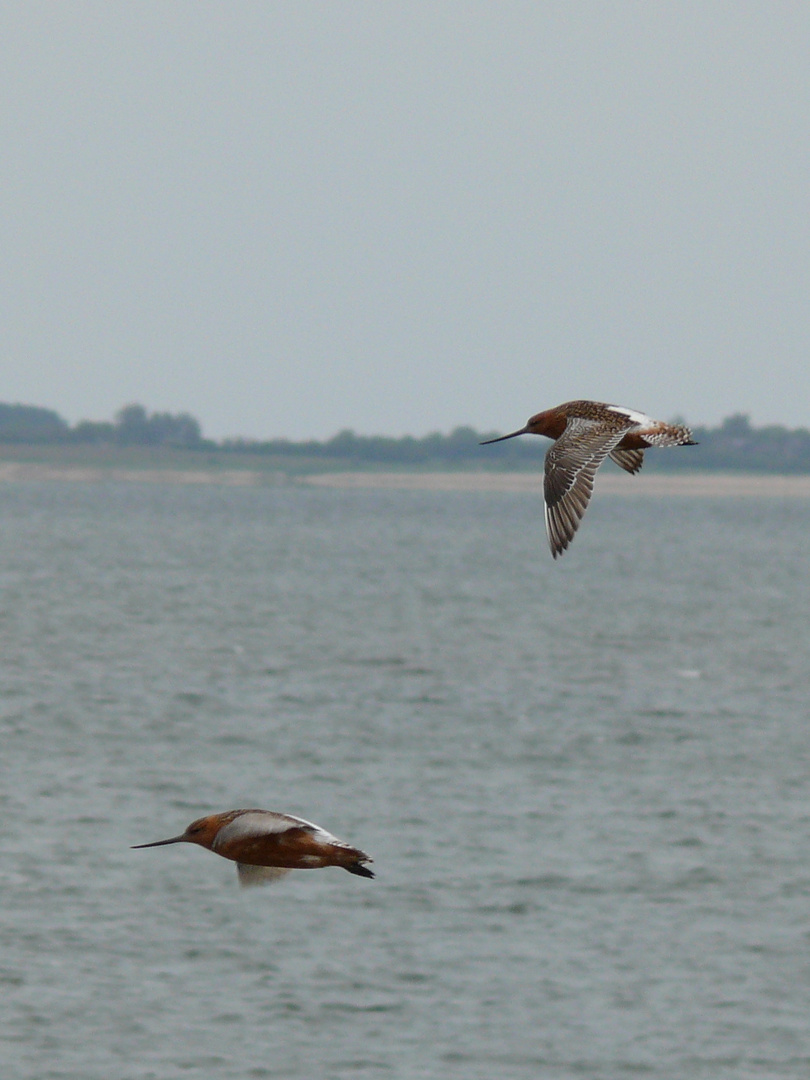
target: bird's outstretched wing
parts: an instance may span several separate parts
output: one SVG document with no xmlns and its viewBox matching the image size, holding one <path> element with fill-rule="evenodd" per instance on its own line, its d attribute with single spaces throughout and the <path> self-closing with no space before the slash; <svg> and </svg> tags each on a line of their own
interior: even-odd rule
<svg viewBox="0 0 810 1080">
<path fill-rule="evenodd" d="M 644 452 L 643 449 L 615 449 L 610 452 L 610 458 L 623 469 L 631 474 L 636 474 L 642 468 Z"/>
<path fill-rule="evenodd" d="M 575 535 L 591 497 L 595 472 L 624 436 L 627 428 L 608 430 L 603 425 L 591 420 L 573 417 L 569 421 L 563 434 L 546 454 L 544 488 L 546 529 L 551 550 L 555 559 L 564 552 Z"/>
<path fill-rule="evenodd" d="M 269 867 L 253 865 L 242 863 L 237 863 L 237 868 L 240 885 L 246 887 L 268 884 L 284 876 L 290 872 L 290 868 L 278 867 Z"/>
</svg>

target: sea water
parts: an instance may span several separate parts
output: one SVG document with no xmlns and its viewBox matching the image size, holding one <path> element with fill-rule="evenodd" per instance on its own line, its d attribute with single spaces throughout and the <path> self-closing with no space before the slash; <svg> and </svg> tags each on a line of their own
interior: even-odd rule
<svg viewBox="0 0 810 1080">
<path fill-rule="evenodd" d="M 773 499 L 596 496 L 570 552 L 553 562 L 544 536 L 540 495 L 34 483 L 0 486 L 1 740 L 0 1071 L 5 1080 L 174 1080 L 181 1077 L 400 1080 L 805 1078 L 810 1069 L 810 733 L 808 722 L 809 501 Z M 239 807 L 257 807 L 302 815 L 373 855 L 377 879 L 371 882 L 334 869 L 298 873 L 267 889 L 239 890 L 234 865 L 191 845 L 132 852 L 130 845 L 175 836 L 196 816 Z"/>
</svg>

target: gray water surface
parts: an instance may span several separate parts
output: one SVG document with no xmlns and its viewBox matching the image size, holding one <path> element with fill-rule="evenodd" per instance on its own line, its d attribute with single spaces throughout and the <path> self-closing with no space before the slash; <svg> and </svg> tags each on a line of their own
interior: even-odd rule
<svg viewBox="0 0 810 1080">
<path fill-rule="evenodd" d="M 596 497 L 572 549 L 555 564 L 546 547 L 539 496 L 117 485 L 0 486 L 2 829 L 0 933 L 0 1049 L 5 1080 L 232 1078 L 452 1080 L 807 1077 L 810 1066 L 810 798 L 807 682 L 810 504 L 800 501 Z M 134 852 L 128 846 L 178 834 L 196 816 L 245 805 L 303 815 L 374 855 L 377 880 L 368 882 L 335 869 L 295 874 L 272 888 L 239 891 L 234 865 L 189 845 Z"/>
</svg>

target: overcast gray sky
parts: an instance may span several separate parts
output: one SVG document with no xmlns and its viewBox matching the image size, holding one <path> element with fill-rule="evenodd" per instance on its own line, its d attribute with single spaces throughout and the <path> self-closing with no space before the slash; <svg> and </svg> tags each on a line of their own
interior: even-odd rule
<svg viewBox="0 0 810 1080">
<path fill-rule="evenodd" d="M 463 425 L 511 431 L 535 411 L 575 397 L 590 397 L 709 425 L 741 410 L 758 423 L 810 424 L 810 5 L 804 2 L 413 2 L 190 2 L 14 3 L 0 4 L 1 137 L 0 294 L 0 400 L 53 406 L 68 419 L 107 419 L 125 402 L 196 414 L 208 436 L 326 437 L 345 427 L 362 433 L 419 434 Z"/>
</svg>

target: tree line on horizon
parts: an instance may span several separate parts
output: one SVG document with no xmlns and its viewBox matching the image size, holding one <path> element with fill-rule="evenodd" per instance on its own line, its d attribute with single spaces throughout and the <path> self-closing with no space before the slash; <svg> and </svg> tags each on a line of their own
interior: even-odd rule
<svg viewBox="0 0 810 1080">
<path fill-rule="evenodd" d="M 513 440 L 483 448 L 479 443 L 500 433 L 475 431 L 472 427 L 459 427 L 448 434 L 433 433 L 422 437 L 363 436 L 346 429 L 327 440 L 294 441 L 286 439 L 258 440 L 231 438 L 218 442 L 203 437 L 200 423 L 188 413 L 149 412 L 142 404 L 131 404 L 122 408 L 109 423 L 83 420 L 71 427 L 56 411 L 38 406 L 0 403 L 0 444 L 31 444 L 163 447 L 333 461 L 349 466 L 384 465 L 436 465 L 507 469 L 536 468 L 547 444 L 530 438 Z M 747 415 L 735 413 L 715 428 L 695 427 L 691 430 L 700 447 L 683 454 L 649 454 L 645 466 L 663 470 L 725 469 L 787 473 L 810 473 L 810 431 L 773 425 L 753 428 Z"/>
<path fill-rule="evenodd" d="M 199 422 L 189 414 L 150 413 L 140 404 L 127 405 L 118 412 L 112 422 L 80 421 L 72 427 L 54 410 L 37 406 L 0 403 L 0 443 L 44 444 L 94 444 L 124 446 L 137 446 L 197 447 L 205 444 L 210 447 L 215 444 L 203 439 Z"/>
</svg>

